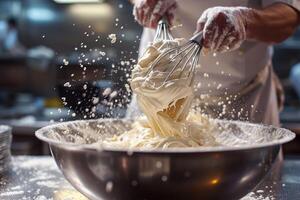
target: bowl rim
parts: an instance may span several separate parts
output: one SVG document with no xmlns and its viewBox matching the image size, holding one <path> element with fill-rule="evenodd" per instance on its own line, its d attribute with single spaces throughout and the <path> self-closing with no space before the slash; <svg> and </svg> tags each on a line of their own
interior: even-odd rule
<svg viewBox="0 0 300 200">
<path fill-rule="evenodd" d="M 231 146 L 233 147 L 226 146 L 204 147 L 199 147 L 177 148 L 162 149 L 160 148 L 156 149 L 126 148 L 116 148 L 99 146 L 95 146 L 95 143 L 91 144 L 78 144 L 66 142 L 60 142 L 56 140 L 48 138 L 44 135 L 47 129 L 50 129 L 61 125 L 79 122 L 84 122 L 86 123 L 100 120 L 100 119 L 93 119 L 91 120 L 78 120 L 65 122 L 61 122 L 50 125 L 42 128 L 35 131 L 35 136 L 42 141 L 47 143 L 51 146 L 59 147 L 67 150 L 76 151 L 100 152 L 123 153 L 131 154 L 132 153 L 157 153 L 161 154 L 168 153 L 174 153 L 178 154 L 185 153 L 209 153 L 231 151 L 252 150 L 256 149 L 269 147 L 274 146 L 278 146 L 291 141 L 296 138 L 296 134 L 289 130 L 284 128 L 279 128 L 272 125 L 256 124 L 240 121 L 231 121 L 236 123 L 240 123 L 248 125 L 258 125 L 264 127 L 275 128 L 286 132 L 285 137 L 274 141 L 256 144 L 251 145 L 237 146 Z M 122 121 L 129 121 L 125 119 L 114 119 L 106 118 L 101 120 L 104 121 L 115 121 L 113 120 Z M 223 122 L 229 121 L 231 120 L 216 120 Z"/>
<path fill-rule="evenodd" d="M 3 134 L 7 132 L 11 132 L 12 131 L 12 127 L 7 125 L 0 125 L 0 137 L 2 133 Z"/>
</svg>

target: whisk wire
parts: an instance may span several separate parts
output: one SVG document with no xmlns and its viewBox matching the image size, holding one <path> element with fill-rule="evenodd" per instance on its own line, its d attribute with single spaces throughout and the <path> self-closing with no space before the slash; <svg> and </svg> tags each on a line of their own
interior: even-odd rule
<svg viewBox="0 0 300 200">
<path fill-rule="evenodd" d="M 195 46 L 192 50 L 192 52 L 188 59 L 186 61 L 180 75 L 182 75 L 182 74 L 185 70 L 187 67 L 188 66 L 194 67 L 193 66 L 193 61 L 195 58 L 195 53 L 196 53 L 198 48 L 196 47 Z M 189 62 L 191 58 L 193 58 L 191 64 L 189 64 Z M 189 54 L 188 52 L 187 54 Z M 189 77 L 189 74 L 188 75 Z"/>
<path fill-rule="evenodd" d="M 187 84 L 192 85 L 194 81 L 195 70 L 199 60 L 199 55 L 202 49 L 202 32 L 197 33 L 197 34 L 190 38 L 190 40 L 184 44 L 177 47 L 172 47 L 168 49 L 157 57 L 152 64 L 146 75 L 147 77 L 152 72 L 153 72 L 155 67 L 159 64 L 164 64 L 168 67 L 172 67 L 171 71 L 167 75 L 166 77 L 158 87 L 162 86 L 172 78 L 175 73 L 179 72 L 178 76 L 175 77 L 179 79 L 186 78 L 190 81 Z M 168 48 L 170 44 L 168 41 L 174 40 L 169 31 L 168 23 L 166 18 L 162 18 L 159 22 L 154 41 L 167 41 L 167 46 Z M 172 64 L 174 66 L 168 66 Z"/>
<path fill-rule="evenodd" d="M 196 56 L 193 57 L 192 64 L 191 63 L 192 67 L 192 68 L 189 72 L 188 77 L 190 77 L 189 84 L 190 85 L 192 85 L 194 81 L 196 67 L 198 63 L 199 59 L 199 55 L 201 50 L 201 48 L 198 48 L 196 51 Z"/>
<path fill-rule="evenodd" d="M 176 49 L 181 52 L 183 52 L 190 48 L 193 44 L 191 43 L 186 43 L 184 44 L 178 48 L 179 47 L 174 47 L 174 49 Z M 174 58 L 178 57 L 179 55 L 180 57 L 180 53 L 179 53 L 175 55 Z"/>
<path fill-rule="evenodd" d="M 179 59 L 179 61 L 174 66 L 166 78 L 164 82 L 166 82 L 175 71 L 180 63 L 182 63 L 180 62 L 185 60 L 183 59 Z M 179 75 L 179 77 L 182 75 L 183 71 L 186 67 L 187 63 L 192 56 L 192 53 L 189 58 L 188 58 L 183 66 L 184 66 Z M 190 48 L 186 54 L 187 55 L 194 49 Z M 176 57 L 181 54 L 178 54 L 174 57 Z M 185 56 L 184 54 L 183 56 Z"/>
</svg>

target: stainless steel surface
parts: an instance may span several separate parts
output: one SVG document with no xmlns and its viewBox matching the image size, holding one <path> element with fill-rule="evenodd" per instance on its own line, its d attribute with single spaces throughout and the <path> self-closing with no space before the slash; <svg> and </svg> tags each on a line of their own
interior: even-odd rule
<svg viewBox="0 0 300 200">
<path fill-rule="evenodd" d="M 36 132 L 38 138 L 49 143 L 54 159 L 66 178 L 73 186 L 90 199 L 197 199 L 237 199 L 246 195 L 260 182 L 270 169 L 278 154 L 281 144 L 294 139 L 294 134 L 284 129 L 242 123 L 251 132 L 263 131 L 268 142 L 261 144 L 242 147 L 202 148 L 178 150 L 133 151 L 101 149 L 87 144 L 93 143 L 107 134 L 107 130 L 118 131 L 123 131 L 129 128 L 130 122 L 114 120 L 93 120 L 87 121 L 68 122 L 44 128 Z M 107 121 L 111 122 L 110 126 L 104 126 Z M 280 140 L 275 136 L 280 135 Z M 271 138 L 277 138 L 274 142 Z"/>
</svg>

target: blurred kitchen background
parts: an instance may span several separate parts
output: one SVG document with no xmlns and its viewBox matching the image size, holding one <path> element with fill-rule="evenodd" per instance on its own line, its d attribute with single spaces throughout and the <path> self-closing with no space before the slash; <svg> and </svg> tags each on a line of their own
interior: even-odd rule
<svg viewBox="0 0 300 200">
<path fill-rule="evenodd" d="M 55 122 L 79 119 L 88 119 L 102 117 L 122 117 L 125 113 L 127 104 L 130 100 L 130 94 L 126 82 L 131 65 L 136 61 L 141 28 L 134 20 L 132 16 L 132 7 L 127 0 L 0 0 L 0 124 L 12 125 L 13 129 L 13 140 L 12 151 L 13 155 L 28 154 L 37 155 L 48 154 L 48 147 L 35 138 L 34 131 L 41 127 Z M 281 119 L 283 126 L 292 130 L 298 134 L 297 139 L 283 148 L 287 154 L 300 154 L 300 67 L 296 67 L 300 60 L 300 30 L 295 35 L 274 49 L 274 66 L 284 86 L 286 94 L 285 107 L 281 114 Z"/>
</svg>

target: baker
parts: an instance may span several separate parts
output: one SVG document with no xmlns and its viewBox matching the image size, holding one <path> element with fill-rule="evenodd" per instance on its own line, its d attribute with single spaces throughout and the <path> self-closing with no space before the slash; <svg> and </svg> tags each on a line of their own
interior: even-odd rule
<svg viewBox="0 0 300 200">
<path fill-rule="evenodd" d="M 155 29 L 159 20 L 163 16 L 167 16 L 170 24 L 177 27 L 172 30 L 172 36 L 188 38 L 195 32 L 203 31 L 203 42 L 205 55 L 201 55 L 199 66 L 196 72 L 196 88 L 195 93 L 197 104 L 201 110 L 214 117 L 226 119 L 241 120 L 275 125 L 279 126 L 279 110 L 282 105 L 283 99 L 282 89 L 272 68 L 272 45 L 283 41 L 293 34 L 300 21 L 300 16 L 298 12 L 300 1 L 296 0 L 292 1 L 286 0 L 279 1 L 267 0 L 217 0 L 211 1 L 197 0 L 132 0 L 134 7 L 133 13 L 135 18 L 144 28 L 140 44 L 140 55 L 155 37 Z M 136 117 L 139 112 L 134 96 L 128 111 L 128 117 Z"/>
</svg>

